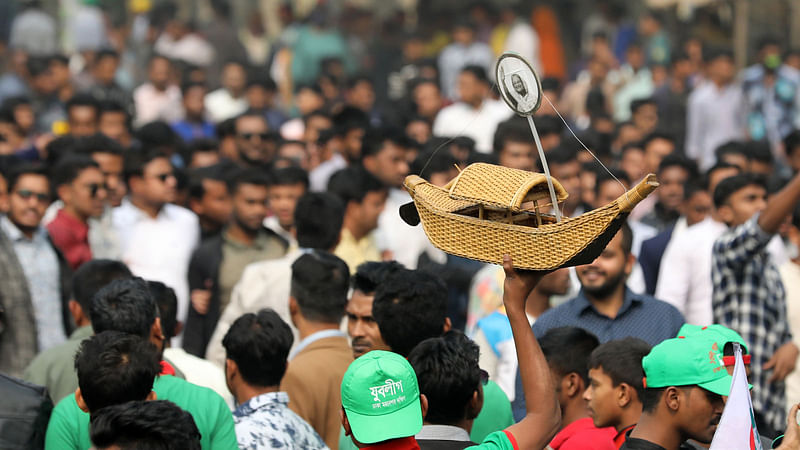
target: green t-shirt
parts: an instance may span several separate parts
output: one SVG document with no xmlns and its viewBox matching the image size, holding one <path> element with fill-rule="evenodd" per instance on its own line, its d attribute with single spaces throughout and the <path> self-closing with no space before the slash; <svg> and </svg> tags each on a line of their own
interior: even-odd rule
<svg viewBox="0 0 800 450">
<path fill-rule="evenodd" d="M 511 405 L 507 397 L 500 387 L 491 379 L 483 389 L 484 393 L 484 401 L 483 406 L 479 414 L 474 421 L 472 429 L 470 433 L 470 439 L 474 442 L 483 442 L 486 437 L 492 433 L 498 431 L 503 430 L 515 423 L 512 412 Z"/>
<path fill-rule="evenodd" d="M 202 436 L 201 443 L 203 449 L 237 449 L 237 443 L 232 415 L 225 402 L 219 395 L 210 389 L 198 386 L 170 375 L 156 377 L 153 387 L 158 400 L 170 400 L 191 414 Z M 78 406 L 74 395 L 70 395 L 58 403 L 54 409 L 46 432 L 45 448 L 49 450 L 88 450 L 92 445 L 89 436 L 89 414 L 82 411 Z"/>
<path fill-rule="evenodd" d="M 509 438 L 510 434 L 503 431 L 497 431 L 488 435 L 482 442 L 483 443 L 474 446 L 468 447 L 464 450 L 520 450 Z"/>
</svg>

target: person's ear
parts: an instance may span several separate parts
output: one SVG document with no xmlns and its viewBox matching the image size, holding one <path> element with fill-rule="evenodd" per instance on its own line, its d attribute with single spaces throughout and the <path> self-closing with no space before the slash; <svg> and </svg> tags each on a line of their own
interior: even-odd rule
<svg viewBox="0 0 800 450">
<path fill-rule="evenodd" d="M 621 383 L 615 388 L 616 392 L 617 407 L 624 408 L 628 405 L 635 399 L 631 397 L 637 395 L 635 391 L 631 386 L 626 383 Z"/>
<path fill-rule="evenodd" d="M 76 402 L 78 406 L 82 411 L 86 413 L 90 413 L 89 409 L 83 398 L 82 393 L 80 388 L 77 388 L 74 395 L 75 395 Z"/>
<path fill-rule="evenodd" d="M 89 321 L 82 307 L 77 301 L 73 300 L 69 300 L 68 304 L 68 308 L 71 316 L 76 326 L 80 326 L 85 321 Z"/>
<path fill-rule="evenodd" d="M 59 199 L 66 204 L 70 203 L 72 199 L 71 196 L 72 192 L 71 191 L 71 187 L 67 184 L 62 184 L 56 189 L 56 193 Z"/>
<path fill-rule="evenodd" d="M 468 412 L 467 419 L 471 420 L 476 418 L 479 414 L 482 409 L 483 405 L 483 391 L 482 387 L 480 387 L 474 391 L 468 405 Z"/>
<path fill-rule="evenodd" d="M 190 210 L 192 210 L 195 214 L 199 216 L 204 214 L 204 210 L 202 202 L 198 199 L 190 196 L 188 205 Z"/>
<path fill-rule="evenodd" d="M 583 391 L 584 391 L 583 387 L 584 383 L 580 375 L 574 372 L 572 372 L 562 377 L 562 389 L 565 394 L 570 398 L 582 395 Z"/>
<path fill-rule="evenodd" d="M 624 272 L 626 276 L 628 276 L 632 273 L 634 266 L 636 262 L 636 257 L 632 252 L 627 255 L 624 268 Z"/>
<path fill-rule="evenodd" d="M 374 174 L 377 170 L 377 161 L 374 155 L 367 155 L 362 158 L 362 166 L 370 172 Z"/>
<path fill-rule="evenodd" d="M 297 300 L 292 296 L 290 294 L 289 301 L 289 308 L 290 316 L 294 316 L 299 313 L 299 305 L 297 304 Z"/>
<path fill-rule="evenodd" d="M 427 413 L 429 408 L 429 404 L 427 398 L 424 394 L 420 394 L 419 399 L 420 401 L 421 411 L 423 419 L 427 416 Z"/>
<path fill-rule="evenodd" d="M 226 378 L 230 381 L 238 372 L 238 366 L 235 361 L 234 361 L 230 359 L 226 359 L 225 362 L 225 370 Z"/>
<path fill-rule="evenodd" d="M 157 399 L 157 395 L 155 391 L 151 390 L 150 392 L 145 399 L 145 401 L 156 401 Z"/>
<path fill-rule="evenodd" d="M 339 412 L 340 414 L 340 419 L 344 430 L 345 436 L 352 436 L 352 431 L 347 417 L 344 408 L 342 407 Z"/>
<path fill-rule="evenodd" d="M 728 204 L 724 204 L 717 209 L 717 213 L 719 217 L 723 223 L 728 224 L 732 223 L 734 215 L 732 207 Z"/>
<path fill-rule="evenodd" d="M 156 347 L 163 350 L 165 338 L 162 329 L 160 319 L 159 317 L 156 317 L 151 327 L 150 340 Z"/>
<path fill-rule="evenodd" d="M 452 323 L 450 318 L 446 316 L 445 321 L 443 327 L 443 334 L 446 333 L 452 329 Z"/>
<path fill-rule="evenodd" d="M 671 387 L 666 388 L 662 396 L 662 400 L 671 411 L 676 412 L 680 409 L 682 398 L 682 394 L 681 390 L 673 386 L 669 386 Z"/>
</svg>

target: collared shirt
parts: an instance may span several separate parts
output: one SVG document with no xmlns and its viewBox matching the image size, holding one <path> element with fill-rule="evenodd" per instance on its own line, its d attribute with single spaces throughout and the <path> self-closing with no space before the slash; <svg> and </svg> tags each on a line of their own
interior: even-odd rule
<svg viewBox="0 0 800 450">
<path fill-rule="evenodd" d="M 62 316 L 62 304 L 60 286 L 60 270 L 57 254 L 47 238 L 47 230 L 43 227 L 39 227 L 34 233 L 30 240 L 4 215 L 0 220 L 2 230 L 13 244 L 14 250 L 25 275 L 33 306 L 36 322 L 38 350 L 42 351 L 64 342 L 66 338 Z"/>
<path fill-rule="evenodd" d="M 378 443 L 368 445 L 361 449 L 368 450 L 418 450 L 420 449 L 419 445 L 414 437 L 410 435 L 410 437 L 394 439 Z"/>
<path fill-rule="evenodd" d="M 418 440 L 437 440 L 458 441 L 471 442 L 469 434 L 467 431 L 460 427 L 448 425 L 441 425 L 431 424 L 429 425 L 424 425 L 420 431 L 415 437 Z"/>
<path fill-rule="evenodd" d="M 629 433 L 635 428 L 636 424 L 632 424 L 624 428 L 614 437 L 614 441 L 615 445 L 619 450 L 625 442 L 627 438 Z"/>
<path fill-rule="evenodd" d="M 381 254 L 376 243 L 374 233 L 372 232 L 357 240 L 347 228 L 342 228 L 340 241 L 334 252 L 335 255 L 344 260 L 350 270 L 351 274 L 355 273 L 358 266 L 364 262 L 373 261 L 381 261 Z"/>
<path fill-rule="evenodd" d="M 612 99 L 614 108 L 613 115 L 615 122 L 623 122 L 629 120 L 631 116 L 630 104 L 633 100 L 641 98 L 646 98 L 651 96 L 655 88 L 650 70 L 646 68 L 642 68 L 635 72 L 630 65 L 624 65 L 614 73 L 609 74 L 611 79 L 615 79 L 622 80 Z"/>
<path fill-rule="evenodd" d="M 264 227 L 270 229 L 289 243 L 287 250 L 288 253 L 298 248 L 298 244 L 296 239 L 292 232 L 284 229 L 280 224 L 276 215 L 266 217 L 263 222 Z"/>
<path fill-rule="evenodd" d="M 549 445 L 554 450 L 565 449 L 563 450 L 577 449 L 588 450 L 592 449 L 599 450 L 616 450 L 613 439 L 616 433 L 614 429 L 609 427 L 603 428 L 598 428 L 594 426 L 592 418 L 586 417 L 571 423 L 560 430 L 552 440 Z"/>
<path fill-rule="evenodd" d="M 82 341 L 93 334 L 92 326 L 88 325 L 79 328 L 74 331 L 66 342 L 38 354 L 23 373 L 23 379 L 29 382 L 47 387 L 50 396 L 56 404 L 63 398 L 75 392 L 78 387 L 78 380 L 74 365 L 74 357 Z"/>
<path fill-rule="evenodd" d="M 346 337 L 346 335 L 341 331 L 337 329 L 331 329 L 319 331 L 308 336 L 300 341 L 294 348 L 289 355 L 288 360 L 290 361 L 300 352 L 314 342 L 323 339 L 333 337 Z"/>
<path fill-rule="evenodd" d="M 719 88 L 712 82 L 707 82 L 697 87 L 689 96 L 687 112 L 687 131 L 685 149 L 686 155 L 698 161 L 702 170 L 708 170 L 715 162 L 714 150 L 720 145 L 732 140 L 738 140 L 744 137 L 743 109 L 744 103 L 741 87 L 735 84 L 730 84 Z"/>
<path fill-rule="evenodd" d="M 247 101 L 245 97 L 234 98 L 227 89 L 221 88 L 207 94 L 204 100 L 205 108 L 209 115 L 211 120 L 217 123 L 242 114 L 247 109 L 248 105 Z"/>
<path fill-rule="evenodd" d="M 199 238 L 199 226 L 197 217 L 190 210 L 171 204 L 165 204 L 156 217 L 152 218 L 134 205 L 126 198 L 113 212 L 113 222 L 118 235 L 121 247 L 122 259 L 134 274 L 148 280 L 159 281 L 174 289 L 178 302 L 178 320 L 185 321 L 187 316 L 189 299 L 187 274 L 190 258 Z"/>
<path fill-rule="evenodd" d="M 75 217 L 65 212 L 64 209 L 60 209 L 57 213 L 55 218 L 47 225 L 47 229 L 53 242 L 61 251 L 72 269 L 74 270 L 84 263 L 92 259 L 92 254 L 88 239 L 89 229 L 88 225 Z"/>
<path fill-rule="evenodd" d="M 136 114 L 135 125 L 138 127 L 153 121 L 162 120 L 171 123 L 181 119 L 183 116 L 183 109 L 181 101 L 182 96 L 179 87 L 172 85 L 168 86 L 164 91 L 159 91 L 150 83 L 145 83 L 134 90 L 133 96 L 135 104 Z"/>
<path fill-rule="evenodd" d="M 284 392 L 272 392 L 259 395 L 238 406 L 233 414 L 237 439 L 239 448 L 245 450 L 256 450 L 272 448 L 303 449 L 324 449 L 328 448 L 314 429 L 304 420 L 288 408 L 289 396 Z"/>
<path fill-rule="evenodd" d="M 477 109 L 465 103 L 458 102 L 446 107 L 441 110 L 434 121 L 433 130 L 434 135 L 446 137 L 466 136 L 472 138 L 475 142 L 475 149 L 482 153 L 491 153 L 493 145 L 493 138 L 498 124 L 507 119 L 514 113 L 504 102 L 492 100 L 485 100 Z"/>
<path fill-rule="evenodd" d="M 792 336 L 786 316 L 787 312 L 784 287 L 778 270 L 766 248 L 773 235 L 764 231 L 758 224 L 758 213 L 747 222 L 722 234 L 714 243 L 712 256 L 713 308 L 714 322 L 724 325 L 740 333 L 753 356 L 750 381 L 755 387 L 752 392 L 753 407 L 773 429 L 783 429 L 785 425 L 785 384 L 781 382 L 768 382 L 771 372 L 764 371 L 763 366 L 775 353 L 780 346 L 792 340 Z"/>
<path fill-rule="evenodd" d="M 642 439 L 628 437 L 624 444 L 622 446 L 620 450 L 666 450 L 664 447 Z"/>
<path fill-rule="evenodd" d="M 563 326 L 576 326 L 595 334 L 601 343 L 627 337 L 635 337 L 655 345 L 666 339 L 675 337 L 684 322 L 682 315 L 673 306 L 649 296 L 637 294 L 626 288 L 623 303 L 616 316 L 611 318 L 598 312 L 582 291 L 573 299 L 542 314 L 533 325 L 533 330 L 536 336 L 542 336 L 550 329 Z"/>
<path fill-rule="evenodd" d="M 462 68 L 468 65 L 477 65 L 483 67 L 487 73 L 491 73 L 491 67 L 494 62 L 495 57 L 490 47 L 486 44 L 482 42 L 474 42 L 468 45 L 464 45 L 459 43 L 453 43 L 445 47 L 440 54 L 438 58 L 438 67 L 440 67 L 441 77 L 441 83 L 443 94 L 449 99 L 454 100 L 458 98 L 457 79 Z"/>
<path fill-rule="evenodd" d="M 774 73 L 774 82 L 770 85 L 765 85 L 766 70 L 762 64 L 757 64 L 744 70 L 742 77 L 749 136 L 754 140 L 768 139 L 773 146 L 777 146 L 786 135 L 799 126 L 800 86 L 800 74 L 797 70 L 786 65 L 780 66 Z"/>
<path fill-rule="evenodd" d="M 259 261 L 280 258 L 285 254 L 285 248 L 282 242 L 274 235 L 270 234 L 267 230 L 261 229 L 251 244 L 244 244 L 230 237 L 227 228 L 222 235 L 222 258 L 219 269 L 219 289 L 220 311 L 224 309 L 229 303 L 232 290 L 241 277 L 247 265 Z"/>
</svg>

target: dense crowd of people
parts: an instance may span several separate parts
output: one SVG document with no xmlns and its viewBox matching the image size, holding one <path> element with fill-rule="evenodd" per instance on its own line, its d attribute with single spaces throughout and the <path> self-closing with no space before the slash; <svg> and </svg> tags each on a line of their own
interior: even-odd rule
<svg viewBox="0 0 800 450">
<path fill-rule="evenodd" d="M 729 395 L 738 347 L 752 387 L 753 422 L 766 448 L 798 449 L 800 298 L 800 53 L 770 36 L 760 40 L 752 65 L 737 71 L 730 47 L 668 32 L 662 12 L 645 10 L 633 20 L 606 2 L 586 19 L 577 51 L 565 52 L 551 5 L 496 6 L 479 1 L 449 17 L 420 15 L 414 28 L 403 14 L 383 16 L 334 2 L 266 2 L 238 29 L 227 1 L 210 0 L 207 22 L 190 21 L 173 2 L 126 2 L 127 23 L 120 27 L 97 1 L 84 0 L 58 19 L 37 1 L 25 0 L 2 6 L 13 15 L 0 48 L 0 387 L 0 442 L 21 448 L 386 449 L 651 449 L 708 448 Z M 412 173 L 443 187 L 474 161 L 543 172 L 529 122 L 504 104 L 494 80 L 494 63 L 507 50 L 527 58 L 540 77 L 542 104 L 532 117 L 551 172 L 568 194 L 559 211 L 570 218 L 617 200 L 652 172 L 661 185 L 631 213 L 594 263 L 542 273 L 514 270 L 512 249 L 501 267 L 446 254 L 432 245 L 421 226 L 408 226 L 399 209 L 411 200 L 402 183 Z"/>
</svg>

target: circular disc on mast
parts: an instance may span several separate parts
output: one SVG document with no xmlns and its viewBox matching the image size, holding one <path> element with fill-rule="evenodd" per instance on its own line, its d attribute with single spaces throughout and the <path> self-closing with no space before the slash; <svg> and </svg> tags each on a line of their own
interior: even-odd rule
<svg viewBox="0 0 800 450">
<path fill-rule="evenodd" d="M 495 72 L 497 85 L 503 99 L 509 107 L 519 115 L 525 117 L 532 115 L 540 107 L 542 99 L 540 80 L 529 62 L 517 53 L 507 52 L 501 55 L 496 64 Z"/>
</svg>

